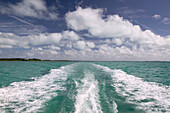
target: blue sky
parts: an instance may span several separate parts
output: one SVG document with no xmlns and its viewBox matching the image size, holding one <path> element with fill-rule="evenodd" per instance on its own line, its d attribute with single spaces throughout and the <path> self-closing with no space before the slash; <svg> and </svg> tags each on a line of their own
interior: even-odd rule
<svg viewBox="0 0 170 113">
<path fill-rule="evenodd" d="M 149 60 L 170 60 L 170 12 L 170 0 L 104 0 L 47 0 L 0 0 L 0 58 L 7 57 L 38 58 L 45 59 L 60 59 L 83 60 Z"/>
</svg>

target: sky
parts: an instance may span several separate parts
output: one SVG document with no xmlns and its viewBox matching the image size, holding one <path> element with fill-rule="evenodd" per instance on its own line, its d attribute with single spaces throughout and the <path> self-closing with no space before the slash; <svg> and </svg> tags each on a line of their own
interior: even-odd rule
<svg viewBox="0 0 170 113">
<path fill-rule="evenodd" d="M 170 0 L 0 0 L 0 58 L 35 58 L 57 60 L 75 60 L 110 61 L 170 61 Z"/>
</svg>

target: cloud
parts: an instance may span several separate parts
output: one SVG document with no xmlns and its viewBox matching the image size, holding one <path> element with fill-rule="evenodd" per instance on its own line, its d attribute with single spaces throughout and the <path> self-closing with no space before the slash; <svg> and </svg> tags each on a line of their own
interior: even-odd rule
<svg viewBox="0 0 170 113">
<path fill-rule="evenodd" d="M 89 42 L 81 40 L 82 41 L 77 41 L 74 46 L 76 48 L 80 50 L 84 50 L 82 49 L 86 50 L 84 49 L 90 49 L 95 47 L 95 44 L 93 42 Z"/>
<path fill-rule="evenodd" d="M 28 46 L 27 41 L 24 41 L 23 38 L 20 37 L 11 33 L 4 33 L 0 32 L 0 48 L 9 48 L 18 47 L 27 48 Z"/>
<path fill-rule="evenodd" d="M 164 38 L 170 38 L 170 35 L 168 35 Z"/>
<path fill-rule="evenodd" d="M 168 18 L 163 18 L 162 23 L 166 24 L 170 24 L 170 19 Z"/>
<path fill-rule="evenodd" d="M 63 34 L 63 38 L 65 39 L 69 39 L 70 40 L 75 41 L 80 39 L 80 36 L 78 35 L 73 31 L 67 31 L 69 30 L 65 31 L 61 34 Z"/>
<path fill-rule="evenodd" d="M 28 48 L 32 46 L 41 45 L 59 45 L 60 41 L 64 40 L 71 41 L 76 41 L 80 39 L 80 36 L 73 31 L 64 31 L 61 33 L 41 33 L 37 35 L 20 36 L 18 36 L 12 33 L 4 33 L 0 32 L 0 48 L 14 48 L 12 47 L 20 48 L 18 47 Z M 48 48 L 54 49 L 58 50 L 56 49 L 60 50 L 60 48 L 58 47 L 52 46 L 48 46 Z"/>
<path fill-rule="evenodd" d="M 0 22 L 0 31 L 3 32 L 9 33 L 13 33 L 17 35 L 23 35 L 38 34 L 44 32 L 47 30 L 46 27 L 45 27 L 41 25 L 33 25 L 30 23 L 31 24 L 26 24 L 22 22 L 22 23 L 18 21 L 8 21 L 6 22 Z"/>
<path fill-rule="evenodd" d="M 43 34 L 35 35 L 30 35 L 26 37 L 24 37 L 25 39 L 26 41 L 26 39 L 29 40 L 29 44 L 37 45 L 48 44 L 55 44 L 59 43 L 62 38 L 62 34 L 60 33 L 51 33 L 47 34 Z"/>
<path fill-rule="evenodd" d="M 157 14 L 156 14 L 152 16 L 153 19 L 157 19 L 156 20 L 161 18 L 161 16 Z"/>
<path fill-rule="evenodd" d="M 114 43 L 119 46 L 122 45 L 122 40 L 118 38 L 117 38 L 113 40 Z"/>
<path fill-rule="evenodd" d="M 91 36 L 92 35 L 93 37 L 104 38 L 114 38 L 127 39 L 131 41 L 147 47 L 150 46 L 170 45 L 169 43 L 170 39 L 166 39 L 162 37 L 159 35 L 154 34 L 152 31 L 148 30 L 142 31 L 139 25 L 134 25 L 127 20 L 124 19 L 118 15 L 109 15 L 105 18 L 102 18 L 106 16 L 102 14 L 104 10 L 100 9 L 96 9 L 88 8 L 83 9 L 80 7 L 78 7 L 76 11 L 66 13 L 66 20 L 68 27 L 74 29 L 74 30 L 79 31 L 87 30 Z"/>
<path fill-rule="evenodd" d="M 156 14 L 152 16 L 152 18 L 157 20 L 163 18 L 161 22 L 165 24 L 170 24 L 170 19 L 166 17 L 164 18 L 157 14 Z"/>
<path fill-rule="evenodd" d="M 0 48 L 14 48 L 10 45 L 0 45 Z"/>
<path fill-rule="evenodd" d="M 15 4 L 10 4 L 0 5 L 0 11 L 2 14 L 6 14 L 11 15 L 23 17 L 29 17 L 41 19 L 52 20 L 54 20 L 58 19 L 58 13 L 57 15 L 56 11 L 52 10 L 46 6 L 46 2 L 43 0 L 21 0 L 23 1 Z"/>
<path fill-rule="evenodd" d="M 157 20 L 162 18 L 161 22 L 164 24 L 170 24 L 170 19 L 166 17 L 165 18 L 160 16 L 161 15 L 156 14 L 152 16 L 152 18 Z"/>
<path fill-rule="evenodd" d="M 49 46 L 42 47 L 45 48 L 55 50 L 61 50 L 61 48 L 57 46 L 51 45 Z"/>
<path fill-rule="evenodd" d="M 99 24 L 102 23 L 99 21 L 102 21 L 101 18 L 103 10 L 101 9 L 93 9 L 89 8 L 83 9 L 80 7 L 78 7 L 76 11 L 70 12 L 69 11 L 66 15 L 66 20 L 68 27 L 72 28 L 73 29 L 78 31 L 88 29 L 89 27 L 93 27 L 94 25 L 94 27 Z M 96 23 L 99 22 L 100 22 L 100 23 Z"/>
<path fill-rule="evenodd" d="M 142 13 L 146 12 L 144 11 L 146 10 L 140 9 L 132 9 L 128 7 L 121 7 L 117 9 L 117 13 L 121 15 L 125 16 L 131 19 L 134 18 L 141 18 L 148 17 Z"/>
<path fill-rule="evenodd" d="M 75 44 L 75 48 L 80 49 L 85 49 L 86 47 L 86 42 L 84 41 L 79 41 Z"/>
<path fill-rule="evenodd" d="M 119 9 L 118 7 L 118 12 L 125 14 L 131 15 L 130 14 L 132 15 L 137 13 L 141 13 L 146 12 L 142 9 L 132 9 L 128 7 L 120 7 Z"/>
<path fill-rule="evenodd" d="M 56 33 L 41 33 L 32 35 L 24 36 L 20 36 L 10 33 L 0 33 L 0 49 L 1 53 L 0 57 L 16 57 L 20 56 L 29 57 L 34 57 L 44 59 L 55 59 L 86 60 L 94 60 L 102 61 L 110 60 L 108 61 L 119 60 L 141 60 L 139 61 L 146 60 L 165 60 L 170 61 L 170 36 L 163 37 L 159 35 L 154 34 L 152 31 L 148 30 L 143 31 L 139 25 L 134 25 L 130 22 L 122 17 L 118 15 L 103 15 L 103 9 L 97 9 L 87 8 L 83 9 L 79 7 L 74 11 L 68 12 L 65 17 L 68 27 L 71 29 Z M 73 29 L 73 31 L 70 30 Z"/>
<path fill-rule="evenodd" d="M 33 24 L 21 19 L 14 16 L 9 16 L 21 22 L 29 25 L 34 26 Z"/>
<path fill-rule="evenodd" d="M 45 59 L 64 59 L 85 60 L 100 60 L 98 61 L 107 60 L 169 60 L 170 52 L 169 46 L 162 46 L 154 47 L 152 46 L 147 48 L 143 45 L 139 45 L 129 40 L 121 39 L 123 38 L 104 39 L 98 38 L 100 39 L 92 40 L 86 40 L 85 38 L 81 38 L 77 40 L 71 40 L 70 38 L 66 39 L 62 36 L 64 31 L 61 33 L 52 33 L 35 35 L 23 36 L 18 36 L 11 33 L 0 33 L 0 49 L 1 53 L 0 57 L 16 57 L 20 56 L 27 57 L 33 57 Z M 168 39 L 169 36 L 165 37 Z"/>
<path fill-rule="evenodd" d="M 87 47 L 90 48 L 95 48 L 95 44 L 92 42 L 86 42 Z"/>
</svg>

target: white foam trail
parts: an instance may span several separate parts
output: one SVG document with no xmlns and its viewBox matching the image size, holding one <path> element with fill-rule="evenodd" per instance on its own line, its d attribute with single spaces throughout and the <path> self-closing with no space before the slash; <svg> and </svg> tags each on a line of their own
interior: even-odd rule
<svg viewBox="0 0 170 113">
<path fill-rule="evenodd" d="M 118 107 L 116 103 L 114 101 L 113 104 L 113 109 L 114 113 L 117 113 L 118 112 L 117 107 Z"/>
<path fill-rule="evenodd" d="M 57 90 L 64 90 L 66 89 L 62 86 L 67 78 L 67 72 L 68 72 L 71 65 L 67 65 L 69 66 L 64 66 L 58 69 L 51 69 L 49 74 L 47 74 L 39 78 L 35 78 L 35 81 L 24 81 L 11 83 L 10 86 L 2 88 L 0 88 L 0 111 L 5 112 L 11 111 L 17 113 L 26 112 L 28 113 L 33 112 L 31 113 L 41 112 L 39 109 L 43 107 L 43 103 L 47 102 L 48 101 L 54 97 L 57 96 Z"/>
<path fill-rule="evenodd" d="M 84 75 L 85 76 L 84 79 L 81 80 L 82 84 L 76 82 L 76 86 L 78 89 L 76 98 L 75 109 L 75 113 L 102 113 L 100 104 L 98 92 L 99 92 L 98 86 L 98 82 L 94 79 L 94 77 L 93 73 L 88 72 L 86 71 Z"/>
<path fill-rule="evenodd" d="M 121 95 L 126 97 L 128 102 L 131 103 L 138 105 L 138 109 L 141 109 L 145 111 L 150 113 L 152 112 L 156 113 L 163 112 L 170 112 L 170 88 L 167 86 L 153 82 L 147 82 L 143 80 L 140 78 L 130 75 L 129 75 L 124 72 L 120 70 L 112 70 L 107 67 L 102 66 L 98 65 L 95 65 L 96 67 L 101 68 L 105 71 L 111 73 L 114 82 L 113 86 L 115 87 L 117 93 Z"/>
</svg>

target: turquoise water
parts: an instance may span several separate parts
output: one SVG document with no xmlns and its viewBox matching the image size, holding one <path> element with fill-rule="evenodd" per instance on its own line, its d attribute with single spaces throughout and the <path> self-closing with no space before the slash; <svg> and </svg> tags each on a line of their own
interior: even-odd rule
<svg viewBox="0 0 170 113">
<path fill-rule="evenodd" d="M 0 113 L 42 113 L 155 113 L 170 112 L 170 62 L 0 62 Z"/>
</svg>

